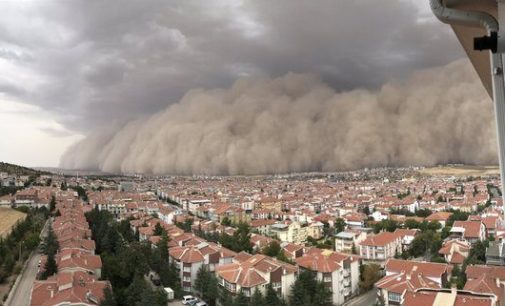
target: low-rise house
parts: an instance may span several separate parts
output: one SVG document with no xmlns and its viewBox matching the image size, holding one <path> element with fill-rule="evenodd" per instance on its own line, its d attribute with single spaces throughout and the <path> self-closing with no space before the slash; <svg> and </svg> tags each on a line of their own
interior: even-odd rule
<svg viewBox="0 0 505 306">
<path fill-rule="evenodd" d="M 359 249 L 359 244 L 366 239 L 367 233 L 363 231 L 359 230 L 347 230 L 339 233 L 335 236 L 335 251 L 340 252 L 352 253 L 353 249 L 357 252 Z"/>
<path fill-rule="evenodd" d="M 307 232 L 306 227 L 302 227 L 299 222 L 292 222 L 288 224 L 284 223 L 276 223 L 271 226 L 271 232 L 273 236 L 277 237 L 280 241 L 284 242 L 297 243 L 302 243 L 306 241 L 307 237 Z"/>
<path fill-rule="evenodd" d="M 445 242 L 442 247 L 439 251 L 439 254 L 443 255 L 446 262 L 455 265 L 462 264 L 467 257 L 468 257 L 471 246 L 471 244 L 464 240 L 452 239 Z"/>
<path fill-rule="evenodd" d="M 406 292 L 402 306 L 419 306 L 423 305 L 446 306 L 497 306 L 498 304 L 495 295 L 485 294 L 478 292 L 471 292 L 464 290 L 456 290 L 456 288 L 446 289 L 424 289 L 419 289 L 414 292 Z"/>
<path fill-rule="evenodd" d="M 370 262 L 375 262 L 382 265 L 387 259 L 392 258 L 397 254 L 400 254 L 402 250 L 402 238 L 398 234 L 387 232 L 382 232 L 375 235 L 368 236 L 365 240 L 360 243 L 360 255 L 363 261 Z"/>
<path fill-rule="evenodd" d="M 489 265 L 505 266 L 505 241 L 501 240 L 502 241 L 495 241 L 489 242 L 489 246 L 486 249 L 486 264 Z"/>
<path fill-rule="evenodd" d="M 409 291 L 415 291 L 416 289 L 427 288 L 435 289 L 442 288 L 443 283 L 447 281 L 450 270 L 450 266 L 446 264 L 400 260 L 394 259 L 389 259 L 385 265 L 385 276 L 376 283 L 379 299 L 386 305 L 403 305 L 405 293 Z"/>
<path fill-rule="evenodd" d="M 102 261 L 100 256 L 91 254 L 74 249 L 67 249 L 65 250 L 61 250 L 56 256 L 56 261 L 58 266 L 58 270 L 63 272 L 68 271 L 82 271 L 96 276 L 96 278 L 100 278 L 101 276 Z"/>
<path fill-rule="evenodd" d="M 478 265 L 471 265 L 466 268 L 467 281 L 465 285 L 464 290 L 475 292 L 492 294 L 496 296 L 499 305 L 505 305 L 505 267 L 490 266 Z"/>
<path fill-rule="evenodd" d="M 435 212 L 424 219 L 428 222 L 435 221 L 439 222 L 441 224 L 442 228 L 446 226 L 447 222 L 452 214 L 451 212 Z"/>
<path fill-rule="evenodd" d="M 256 289 L 265 294 L 266 285 L 271 284 L 274 290 L 284 298 L 288 297 L 291 287 L 295 280 L 297 271 L 296 267 L 278 260 L 261 254 L 251 255 L 244 253 L 240 253 L 233 261 L 232 263 L 221 265 L 216 268 L 216 275 L 218 279 L 218 284 L 224 288 L 228 292 L 232 294 L 236 294 L 241 291 L 246 296 L 251 297 Z"/>
<path fill-rule="evenodd" d="M 465 240 L 471 243 L 474 243 L 478 241 L 484 241 L 486 238 L 486 232 L 484 224 L 480 221 L 455 221 L 451 229 L 450 234 L 451 238 L 456 238 Z"/>
<path fill-rule="evenodd" d="M 412 242 L 416 236 L 420 233 L 420 229 L 396 229 L 394 233 L 394 234 L 398 235 L 401 239 L 402 249 L 402 251 L 405 251 L 409 249 Z"/>
<path fill-rule="evenodd" d="M 301 270 L 308 270 L 316 273 L 316 279 L 324 283 L 332 291 L 332 300 L 334 305 L 340 305 L 349 300 L 352 296 L 358 292 L 359 286 L 359 257 L 354 255 L 339 253 L 329 250 L 323 250 L 316 248 L 312 248 L 305 253 L 302 257 L 295 259 Z"/>
<path fill-rule="evenodd" d="M 281 246 L 285 256 L 289 259 L 293 261 L 300 257 L 304 254 L 304 249 L 303 245 L 290 243 L 282 243 Z"/>
<path fill-rule="evenodd" d="M 367 219 L 366 215 L 359 213 L 350 213 L 343 216 L 343 218 L 346 224 L 349 228 L 357 228 L 355 229 L 363 228 L 366 220 Z"/>
<path fill-rule="evenodd" d="M 487 216 L 482 218 L 482 221 L 485 226 L 486 232 L 486 236 L 489 237 L 492 235 L 494 237 L 496 237 L 497 231 L 497 229 L 501 220 L 498 216 Z"/>
<path fill-rule="evenodd" d="M 190 242 L 187 242 L 185 246 L 178 246 L 169 248 L 169 258 L 170 262 L 174 262 L 179 272 L 183 290 L 188 292 L 192 291 L 196 280 L 198 271 L 202 265 L 206 265 L 209 271 L 214 271 L 217 266 L 229 263 L 231 263 L 233 258 L 236 256 L 236 253 L 211 242 L 199 242 L 199 240 L 195 240 L 195 243 L 199 243 L 194 245 Z"/>
<path fill-rule="evenodd" d="M 42 281 L 35 281 L 31 295 L 30 306 L 63 305 L 71 305 L 94 306 L 100 304 L 104 297 L 104 289 L 111 286 L 109 281 L 98 281 L 95 277 L 84 272 L 76 271 L 78 272 L 61 272 Z"/>
<path fill-rule="evenodd" d="M 276 221 L 271 219 L 258 219 L 256 220 L 251 220 L 249 224 L 252 231 L 256 232 L 263 235 L 271 235 L 271 226 L 276 223 Z"/>
</svg>

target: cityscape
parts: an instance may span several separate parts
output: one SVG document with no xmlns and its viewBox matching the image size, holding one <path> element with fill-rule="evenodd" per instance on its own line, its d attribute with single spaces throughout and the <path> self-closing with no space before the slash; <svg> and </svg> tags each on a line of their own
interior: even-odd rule
<svg viewBox="0 0 505 306">
<path fill-rule="evenodd" d="M 505 26 L 505 0 L 315 0 L 311 1 L 269 0 L 1 0 L 0 5 L 0 257 L 0 306 L 505 306 Z"/>
<path fill-rule="evenodd" d="M 0 212 L 11 211 L 2 227 L 0 254 L 2 259 L 1 292 L 6 305 L 58 305 L 63 301 L 78 305 L 176 305 L 176 300 L 205 302 L 209 305 L 248 305 L 253 303 L 280 305 L 413 305 L 436 299 L 439 294 L 474 305 L 498 305 L 503 299 L 505 275 L 505 231 L 499 175 L 496 167 L 476 167 L 457 165 L 434 167 L 380 168 L 346 172 L 258 176 L 206 176 L 86 175 L 49 173 L 3 163 Z"/>
</svg>

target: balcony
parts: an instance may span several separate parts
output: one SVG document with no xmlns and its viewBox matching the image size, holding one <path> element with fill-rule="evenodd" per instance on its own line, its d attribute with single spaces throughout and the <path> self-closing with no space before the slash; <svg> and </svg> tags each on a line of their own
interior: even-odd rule
<svg viewBox="0 0 505 306">
<path fill-rule="evenodd" d="M 350 271 L 346 269 L 345 268 L 343 273 L 344 277 L 349 277 L 350 275 Z"/>
<path fill-rule="evenodd" d="M 349 287 L 350 285 L 350 281 L 347 279 L 348 280 L 344 280 L 343 283 L 345 287 Z"/>
</svg>

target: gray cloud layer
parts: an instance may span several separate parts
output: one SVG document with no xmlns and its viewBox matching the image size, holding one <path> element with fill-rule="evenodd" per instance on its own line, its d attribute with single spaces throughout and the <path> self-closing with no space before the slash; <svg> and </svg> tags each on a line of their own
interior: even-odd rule
<svg viewBox="0 0 505 306">
<path fill-rule="evenodd" d="M 210 1 L 182 0 L 60 1 L 42 0 L 20 4 L 16 1 L 0 1 L 0 67 L 3 71 L 0 81 L 0 92 L 25 103 L 35 104 L 55 114 L 55 118 L 68 128 L 87 134 L 90 129 L 110 123 L 152 114 L 165 108 L 168 103 L 178 101 L 190 88 L 201 87 L 207 88 L 228 87 L 237 79 L 244 76 L 256 76 L 279 77 L 289 72 L 302 73 L 313 73 L 337 90 L 349 90 L 357 87 L 376 88 L 393 77 L 401 78 L 413 70 L 445 64 L 462 56 L 459 46 L 449 28 L 429 17 L 422 16 L 410 0 L 322 0 L 312 1 L 290 0 L 220 0 Z M 11 78 L 24 74 L 31 78 Z M 9 63 L 7 67 L 1 66 L 2 61 Z"/>
<path fill-rule="evenodd" d="M 100 169 L 107 171 L 183 174 L 247 174 L 297 172 L 318 170 L 329 171 L 389 165 L 432 165 L 449 162 L 482 163 L 486 164 L 496 162 L 496 149 L 493 119 L 492 104 L 469 63 L 463 59 L 442 67 L 416 72 L 405 80 L 386 83 L 378 90 L 357 90 L 338 92 L 312 75 L 290 73 L 277 79 L 247 79 L 236 81 L 231 88 L 210 90 L 196 89 L 188 92 L 179 102 L 152 116 L 131 121 L 124 125 L 96 131 L 87 138 L 73 146 L 62 158 L 62 166 L 68 168 Z"/>
</svg>

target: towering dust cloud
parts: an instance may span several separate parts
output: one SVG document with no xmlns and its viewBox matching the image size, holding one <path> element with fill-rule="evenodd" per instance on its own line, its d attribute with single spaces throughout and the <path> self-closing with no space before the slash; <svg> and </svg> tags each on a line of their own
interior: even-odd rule
<svg viewBox="0 0 505 306">
<path fill-rule="evenodd" d="M 360 90 L 338 93 L 312 75 L 291 74 L 275 79 L 240 79 L 229 89 L 204 90 L 200 89 L 191 90 L 177 103 L 146 119 L 139 119 L 120 126 L 95 131 L 83 140 L 73 145 L 61 158 L 61 166 L 66 168 L 95 169 L 114 172 L 137 172 L 161 174 L 257 174 L 314 171 L 331 171 L 380 166 L 425 165 L 454 162 L 477 164 L 495 163 L 497 159 L 492 103 L 469 63 L 465 60 L 460 60 L 443 67 L 416 72 L 407 79 L 388 83 L 376 91 Z"/>
</svg>

